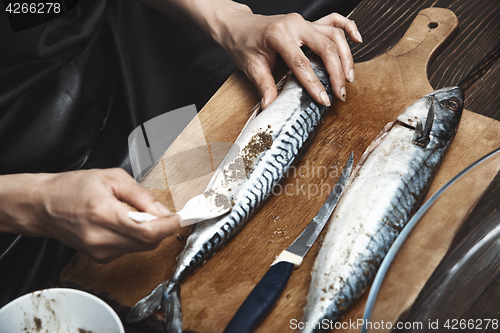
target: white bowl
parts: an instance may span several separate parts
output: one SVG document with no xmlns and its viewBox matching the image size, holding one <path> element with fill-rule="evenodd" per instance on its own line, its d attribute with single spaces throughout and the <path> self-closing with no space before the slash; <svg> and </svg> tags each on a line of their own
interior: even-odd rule
<svg viewBox="0 0 500 333">
<path fill-rule="evenodd" d="M 100 299 L 88 293 L 73 289 L 55 288 L 34 292 L 17 298 L 0 309 L 0 332 L 5 333 L 33 332 L 68 333 L 124 333 L 124 328 L 118 316 L 109 305 Z"/>
</svg>

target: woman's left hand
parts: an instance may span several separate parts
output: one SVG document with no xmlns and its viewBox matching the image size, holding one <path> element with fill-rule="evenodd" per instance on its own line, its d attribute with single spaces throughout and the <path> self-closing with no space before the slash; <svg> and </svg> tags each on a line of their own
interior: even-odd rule
<svg viewBox="0 0 500 333">
<path fill-rule="evenodd" d="M 266 16 L 253 14 L 245 5 L 241 9 L 233 11 L 232 15 L 226 14 L 223 27 L 214 38 L 225 50 L 235 63 L 247 76 L 254 83 L 262 97 L 262 105 L 264 109 L 278 96 L 272 72 L 278 52 L 285 62 L 308 92 L 317 102 L 329 106 L 330 102 L 323 86 L 314 73 L 308 59 L 304 54 L 300 47 L 305 45 L 321 57 L 329 74 L 333 91 L 336 97 L 344 101 L 346 97 L 345 83 L 354 81 L 353 59 L 343 31 L 347 32 L 351 39 L 359 43 L 362 42 L 361 36 L 354 22 L 336 13 L 331 14 L 313 22 L 306 21 L 297 13 L 284 15 Z"/>
</svg>

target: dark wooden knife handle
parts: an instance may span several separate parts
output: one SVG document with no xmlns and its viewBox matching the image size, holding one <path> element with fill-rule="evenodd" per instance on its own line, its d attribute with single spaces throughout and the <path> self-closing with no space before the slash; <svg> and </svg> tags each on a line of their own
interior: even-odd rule
<svg viewBox="0 0 500 333">
<path fill-rule="evenodd" d="M 294 264 L 284 261 L 272 265 L 239 308 L 225 329 L 224 333 L 251 333 L 256 328 L 267 315 L 276 302 L 285 287 L 294 268 Z"/>
</svg>

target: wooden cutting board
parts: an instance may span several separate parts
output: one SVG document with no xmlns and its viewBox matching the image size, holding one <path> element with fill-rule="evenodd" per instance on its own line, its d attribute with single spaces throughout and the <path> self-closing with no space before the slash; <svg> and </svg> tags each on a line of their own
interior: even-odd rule
<svg viewBox="0 0 500 333">
<path fill-rule="evenodd" d="M 387 122 L 394 121 L 399 113 L 425 94 L 433 91 L 427 79 L 427 67 L 430 61 L 449 40 L 458 27 L 457 17 L 448 9 L 430 8 L 421 11 L 399 43 L 389 51 L 367 62 L 355 64 L 356 82 L 347 85 L 347 102 L 334 101 L 311 147 L 282 186 L 286 190 L 271 197 L 240 234 L 184 281 L 181 287 L 181 296 L 184 318 L 184 329 L 200 332 L 221 332 L 254 286 L 265 273 L 274 258 L 296 238 L 314 216 L 328 195 L 328 191 L 338 179 L 340 169 L 346 162 L 350 152 L 354 151 L 356 161 Z M 234 142 L 259 99 L 255 89 L 241 72 L 235 72 L 219 90 L 167 151 L 141 183 L 153 190 L 161 201 L 173 210 L 188 198 L 201 192 L 228 146 L 220 143 Z M 177 256 L 185 244 L 183 236 L 167 238 L 155 251 L 127 255 L 109 264 L 98 264 L 79 253 L 66 267 L 60 278 L 61 284 L 83 289 L 98 295 L 107 301 L 123 316 L 127 310 L 163 280 L 170 276 Z M 457 135 L 432 185 L 429 196 L 460 171 L 482 156 L 500 146 L 500 122 L 465 110 Z M 290 332 L 290 320 L 301 320 L 310 282 L 310 272 L 318 250 L 318 241 L 306 257 L 301 267 L 295 271 L 274 310 L 259 328 L 258 332 Z M 362 318 L 365 298 L 346 315 L 346 320 Z M 150 318 L 139 331 L 155 326 L 159 321 Z M 207 170 L 207 155 L 212 167 Z M 187 235 L 188 229 L 184 228 L 179 233 Z M 451 227 L 448 232 L 453 235 L 455 230 Z M 197 177 L 189 177 L 193 172 Z"/>
</svg>

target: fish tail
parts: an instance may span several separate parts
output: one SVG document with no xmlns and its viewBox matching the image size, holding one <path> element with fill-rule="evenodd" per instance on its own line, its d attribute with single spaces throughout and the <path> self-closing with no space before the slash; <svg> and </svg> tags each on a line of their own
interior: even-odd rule
<svg viewBox="0 0 500 333">
<path fill-rule="evenodd" d="M 165 281 L 163 281 L 149 294 L 145 297 L 136 303 L 129 312 L 127 316 L 127 322 L 131 323 L 139 321 L 146 318 L 154 312 L 160 309 L 163 296 L 163 292 L 165 288 Z"/>
<path fill-rule="evenodd" d="M 169 280 L 166 285 L 161 303 L 161 306 L 164 310 L 167 332 L 176 333 L 182 333 L 183 323 L 181 302 L 180 299 L 180 286 L 178 282 Z"/>
<path fill-rule="evenodd" d="M 182 333 L 182 311 L 180 299 L 180 286 L 178 281 L 168 280 L 163 282 L 159 285 L 148 295 L 135 304 L 128 314 L 127 318 L 127 322 L 131 323 L 143 320 L 154 312 L 163 308 L 165 315 L 166 331 L 172 333 Z"/>
</svg>

